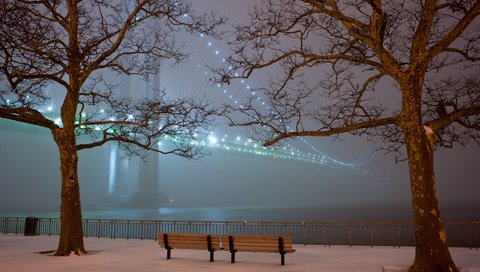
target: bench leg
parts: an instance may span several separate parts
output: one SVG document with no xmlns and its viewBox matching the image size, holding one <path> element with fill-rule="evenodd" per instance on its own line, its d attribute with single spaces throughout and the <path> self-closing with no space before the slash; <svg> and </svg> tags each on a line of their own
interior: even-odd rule
<svg viewBox="0 0 480 272">
<path fill-rule="evenodd" d="M 214 251 L 210 251 L 210 262 L 214 262 Z"/>
<path fill-rule="evenodd" d="M 167 259 L 170 259 L 171 257 L 171 248 L 168 248 L 167 251 Z"/>
<path fill-rule="evenodd" d="M 235 252 L 231 252 L 231 263 L 235 263 Z"/>
<path fill-rule="evenodd" d="M 285 254 L 281 254 L 281 265 L 283 266 L 285 263 Z"/>
</svg>

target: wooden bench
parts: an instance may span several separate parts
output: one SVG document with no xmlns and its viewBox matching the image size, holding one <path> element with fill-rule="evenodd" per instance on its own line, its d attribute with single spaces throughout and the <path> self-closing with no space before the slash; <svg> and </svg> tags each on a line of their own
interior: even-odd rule
<svg viewBox="0 0 480 272">
<path fill-rule="evenodd" d="M 204 234 L 194 234 L 172 233 L 158 233 L 157 240 L 159 245 L 163 247 L 167 250 L 167 259 L 170 259 L 171 255 L 171 250 L 176 248 L 181 249 L 191 249 L 208 250 L 210 253 L 210 262 L 214 262 L 214 252 L 221 249 L 218 235 Z"/>
<path fill-rule="evenodd" d="M 285 265 L 285 254 L 296 252 L 292 247 L 292 241 L 291 237 L 285 236 L 256 236 L 236 235 L 231 236 L 222 236 L 222 245 L 225 250 L 228 249 L 231 254 L 231 263 L 235 263 L 235 252 L 256 252 L 275 253 L 279 253 L 281 256 L 281 265 Z"/>
</svg>

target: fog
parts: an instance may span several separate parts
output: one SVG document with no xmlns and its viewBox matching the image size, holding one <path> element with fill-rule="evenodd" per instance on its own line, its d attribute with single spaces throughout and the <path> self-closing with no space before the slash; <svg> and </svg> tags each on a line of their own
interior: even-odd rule
<svg viewBox="0 0 480 272">
<path fill-rule="evenodd" d="M 169 203 L 161 203 L 159 207 L 181 207 L 270 206 L 308 206 L 335 209 L 339 207 L 355 207 L 359 210 L 392 205 L 410 206 L 410 199 L 407 163 L 395 164 L 393 157 L 371 152 L 366 144 L 352 138 L 339 143 L 328 140 L 321 143 L 330 155 L 347 154 L 348 150 L 365 149 L 374 155 L 362 168 L 368 169 L 368 176 L 346 168 L 333 168 L 306 162 L 261 156 L 212 148 L 212 154 L 198 160 L 189 160 L 171 155 L 152 154 L 146 158 L 151 162 L 154 157 L 158 156 L 158 189 L 168 197 Z M 0 120 L 0 170 L 1 176 L 0 213 L 58 212 L 60 200 L 59 156 L 51 136 L 45 130 L 8 121 Z M 438 195 L 441 203 L 446 210 L 458 209 L 458 203 L 471 210 L 479 210 L 478 199 L 478 147 L 468 149 L 458 148 L 454 150 L 437 151 L 436 172 Z M 97 210 L 113 208 L 105 204 L 104 197 L 108 195 L 109 169 L 109 153 L 107 147 L 79 152 L 79 175 L 83 210 Z M 139 168 L 142 161 L 136 157 L 129 160 L 130 178 L 123 177 L 129 187 L 122 194 L 138 195 Z M 346 160 L 365 155 L 356 153 L 347 157 L 337 156 L 337 158 Z"/>
<path fill-rule="evenodd" d="M 138 158 L 127 159 L 118 154 L 116 158 L 117 165 L 115 177 L 116 187 L 112 190 L 112 145 L 79 152 L 79 177 L 83 210 L 98 210 L 112 208 L 112 201 L 105 198 L 115 195 L 137 197 L 140 192 L 161 192 L 165 200 L 158 206 L 167 207 L 285 206 L 311 206 L 327 208 L 344 207 L 380 207 L 388 205 L 410 207 L 410 194 L 407 162 L 395 163 L 393 156 L 375 152 L 365 139 L 345 135 L 341 140 L 305 138 L 308 144 L 295 140 L 289 141 L 290 146 L 305 153 L 314 152 L 308 145 L 341 162 L 357 164 L 354 170 L 346 166 L 331 167 L 303 161 L 284 159 L 216 148 L 210 148 L 211 154 L 198 160 L 189 160 L 171 155 L 149 154 L 147 164 Z M 44 129 L 0 119 L 0 212 L 6 213 L 49 212 L 58 212 L 60 204 L 60 193 L 59 154 L 49 131 Z M 438 196 L 443 209 L 455 212 L 458 207 L 479 210 L 480 169 L 478 165 L 480 150 L 478 146 L 471 145 L 465 148 L 457 147 L 451 150 L 437 150 L 435 164 Z M 221 89 L 208 84 L 208 74 L 204 64 L 219 62 L 226 48 L 221 41 L 196 38 L 189 41 L 187 49 L 193 52 L 189 62 L 173 68 L 167 63 L 163 64 L 157 83 L 173 95 L 205 94 L 217 103 L 233 100 L 228 95 L 240 97 L 239 93 L 229 89 L 229 93 L 224 94 Z M 199 9 L 218 8 L 234 22 L 243 20 L 247 12 L 247 7 L 256 1 L 242 1 L 204 0 L 195 2 Z M 242 129 L 228 127 L 219 120 L 219 126 L 211 133 L 219 138 L 228 133 L 230 143 L 236 137 L 247 139 Z M 140 180 L 149 180 L 153 187 L 144 189 Z M 130 81 L 130 86 L 138 86 L 139 78 Z M 138 208 L 152 205 L 142 205 L 140 198 Z M 238 82 L 231 87 L 240 86 Z"/>
</svg>

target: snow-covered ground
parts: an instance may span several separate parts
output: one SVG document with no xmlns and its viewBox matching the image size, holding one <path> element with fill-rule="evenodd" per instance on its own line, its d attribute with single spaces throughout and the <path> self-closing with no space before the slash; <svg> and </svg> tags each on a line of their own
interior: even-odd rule
<svg viewBox="0 0 480 272">
<path fill-rule="evenodd" d="M 286 255 L 286 266 L 280 266 L 280 258 L 279 254 L 259 253 L 237 253 L 235 265 L 230 263 L 230 256 L 228 252 L 215 252 L 215 262 L 209 263 L 209 255 L 208 251 L 188 250 L 172 250 L 172 259 L 166 260 L 166 251 L 158 246 L 156 242 L 151 240 L 134 240 L 98 238 L 85 238 L 85 244 L 89 254 L 85 256 L 59 257 L 53 257 L 51 251 L 55 250 L 58 240 L 58 236 L 40 236 L 30 237 L 0 234 L 0 271 L 65 271 L 69 272 L 82 271 L 113 271 L 117 272 L 128 271 L 217 271 L 225 272 L 244 271 L 310 271 L 337 272 L 341 271 L 356 272 L 363 272 L 384 271 L 384 267 L 399 267 L 406 266 L 412 263 L 414 255 L 414 249 L 410 247 L 400 248 L 387 247 L 337 246 L 328 247 L 307 245 L 294 245 L 296 253 Z M 474 272 L 480 272 L 480 250 L 461 248 L 451 248 L 451 253 L 456 263 L 463 271 Z"/>
</svg>

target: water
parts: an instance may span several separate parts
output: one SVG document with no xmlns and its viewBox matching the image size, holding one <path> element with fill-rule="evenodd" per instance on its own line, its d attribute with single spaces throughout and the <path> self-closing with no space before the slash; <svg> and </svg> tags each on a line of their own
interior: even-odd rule
<svg viewBox="0 0 480 272">
<path fill-rule="evenodd" d="M 372 205 L 336 207 L 314 206 L 252 206 L 197 207 L 183 207 L 167 206 L 156 209 L 109 209 L 83 210 L 83 219 L 114 219 L 137 220 L 167 220 L 204 221 L 249 221 L 253 222 L 288 221 L 298 222 L 305 221 L 324 222 L 351 221 L 412 221 L 412 214 L 410 207 L 389 205 Z M 442 208 L 442 217 L 445 220 L 456 221 L 480 221 L 480 210 L 471 208 L 467 205 L 453 205 Z M 47 218 L 59 218 L 59 212 L 20 212 L 16 213 L 4 213 L 0 216 L 22 217 L 31 216 Z"/>
<path fill-rule="evenodd" d="M 319 208 L 311 207 L 298 207 L 246 206 L 235 206 L 233 207 L 164 207 L 157 209 L 132 209 L 92 211 L 87 211 L 83 213 L 84 218 L 99 219 L 141 219 L 164 220 L 211 221 L 348 221 L 405 220 L 409 220 L 409 212 L 389 212 L 373 211 L 369 212 L 341 211 L 330 211 Z"/>
</svg>

